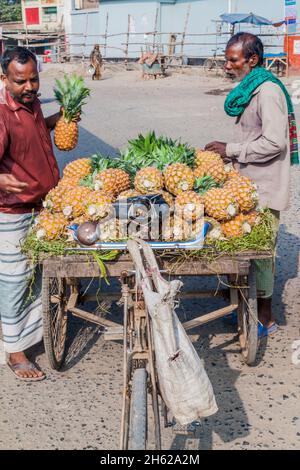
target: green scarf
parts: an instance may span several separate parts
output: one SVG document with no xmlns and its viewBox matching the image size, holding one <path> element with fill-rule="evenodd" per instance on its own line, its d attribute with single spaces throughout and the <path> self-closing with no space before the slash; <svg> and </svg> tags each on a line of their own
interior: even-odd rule
<svg viewBox="0 0 300 470">
<path fill-rule="evenodd" d="M 261 67 L 256 67 L 242 80 L 240 84 L 233 89 L 229 94 L 226 99 L 224 107 L 225 111 L 229 116 L 236 117 L 242 115 L 245 109 L 251 101 L 254 91 L 262 84 L 268 81 L 275 83 L 281 88 L 285 95 L 288 109 L 290 134 L 290 146 L 291 164 L 299 164 L 298 143 L 296 122 L 293 104 L 290 96 L 286 88 L 282 82 L 269 71 Z"/>
</svg>

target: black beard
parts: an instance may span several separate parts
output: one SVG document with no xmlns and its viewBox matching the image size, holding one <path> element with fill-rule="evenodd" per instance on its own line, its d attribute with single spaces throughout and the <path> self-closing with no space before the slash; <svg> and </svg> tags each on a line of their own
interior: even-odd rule
<svg viewBox="0 0 300 470">
<path fill-rule="evenodd" d="M 23 100 L 24 97 L 33 97 L 33 98 L 37 97 L 37 92 L 28 93 L 28 94 L 23 93 L 22 95 L 16 95 L 11 91 L 9 89 L 9 92 L 13 99 L 23 104 L 26 104 Z"/>
</svg>

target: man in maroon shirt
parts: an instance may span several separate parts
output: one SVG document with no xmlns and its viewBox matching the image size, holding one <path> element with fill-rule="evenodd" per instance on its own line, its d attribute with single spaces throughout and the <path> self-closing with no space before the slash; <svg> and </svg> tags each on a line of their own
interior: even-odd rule
<svg viewBox="0 0 300 470">
<path fill-rule="evenodd" d="M 36 56 L 26 48 L 18 47 L 5 52 L 1 61 L 3 73 L 1 77 L 4 86 L 0 92 L 0 311 L 4 348 L 8 355 L 8 365 L 15 375 L 23 380 L 40 380 L 46 377 L 26 356 L 24 351 L 42 339 L 42 316 L 40 290 L 40 282 L 34 285 L 34 297 L 29 297 L 28 283 L 32 269 L 29 260 L 25 258 L 20 249 L 20 242 L 26 235 L 31 223 L 33 211 L 37 212 L 41 208 L 43 197 L 58 183 L 59 171 L 53 152 L 50 134 L 61 114 L 61 112 L 44 119 L 38 98 L 39 80 Z"/>
</svg>

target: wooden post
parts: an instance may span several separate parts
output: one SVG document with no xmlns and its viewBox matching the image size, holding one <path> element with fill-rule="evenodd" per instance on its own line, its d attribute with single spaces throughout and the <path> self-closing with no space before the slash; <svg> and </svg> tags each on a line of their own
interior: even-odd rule
<svg viewBox="0 0 300 470">
<path fill-rule="evenodd" d="M 86 24 L 84 38 L 83 48 L 82 57 L 82 62 L 84 62 L 85 58 L 86 45 L 86 41 L 88 29 L 88 13 L 86 13 Z"/>
<path fill-rule="evenodd" d="M 62 15 L 59 27 L 58 37 L 57 44 L 57 62 L 60 63 L 62 62 L 61 57 L 61 52 L 62 47 L 61 43 L 62 43 L 61 39 L 63 32 L 63 25 L 64 15 Z"/>
<path fill-rule="evenodd" d="M 155 19 L 154 29 L 153 40 L 153 51 L 151 52 L 155 53 L 156 39 L 157 28 L 158 16 L 159 9 L 157 6 L 156 10 Z M 158 49 L 157 47 L 157 52 L 159 52 Z"/>
<path fill-rule="evenodd" d="M 192 4 L 189 4 L 187 10 L 184 27 L 184 30 L 182 34 L 181 51 L 181 67 L 183 67 L 183 60 L 184 44 L 187 28 L 190 13 L 191 5 Z"/>
<path fill-rule="evenodd" d="M 128 52 L 129 44 L 130 26 L 130 14 L 128 14 L 128 27 L 126 36 L 126 40 L 125 57 L 125 69 L 128 70 Z"/>
<path fill-rule="evenodd" d="M 107 41 L 108 25 L 109 14 L 107 11 L 106 17 L 106 21 L 105 34 L 105 38 L 104 53 L 104 57 L 106 57 L 107 45 Z"/>
<path fill-rule="evenodd" d="M 25 17 L 25 39 L 27 49 L 28 47 L 28 28 L 26 18 L 26 14 Z"/>
<path fill-rule="evenodd" d="M 290 52 L 289 47 L 289 36 L 287 33 L 286 37 L 287 45 L 287 58 L 286 73 L 286 77 L 289 77 L 289 56 Z"/>
</svg>

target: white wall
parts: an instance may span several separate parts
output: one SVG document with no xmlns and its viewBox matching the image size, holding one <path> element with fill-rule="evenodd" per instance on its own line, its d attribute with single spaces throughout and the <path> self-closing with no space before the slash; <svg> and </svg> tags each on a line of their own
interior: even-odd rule
<svg viewBox="0 0 300 470">
<path fill-rule="evenodd" d="M 72 37 L 72 52 L 81 55 L 84 48 L 77 43 L 82 44 L 87 25 L 87 32 L 94 37 L 88 38 L 85 50 L 87 56 L 95 43 L 103 43 L 104 39 L 99 36 L 105 32 L 106 15 L 109 11 L 108 34 L 126 33 L 128 25 L 128 14 L 131 14 L 131 32 L 130 37 L 131 41 L 139 43 L 144 41 L 143 35 L 133 34 L 139 32 L 145 33 L 154 29 L 156 9 L 159 8 L 159 25 L 161 32 L 183 32 L 184 24 L 188 5 L 191 5 L 190 15 L 187 29 L 187 33 L 215 33 L 217 24 L 211 20 L 219 20 L 219 15 L 228 11 L 228 0 L 177 0 L 175 4 L 163 3 L 154 0 L 134 1 L 119 0 L 113 1 L 102 1 L 98 10 L 73 11 L 71 16 L 72 32 L 82 35 L 78 37 Z M 232 12 L 246 13 L 252 11 L 259 15 L 275 21 L 283 19 L 284 11 L 284 0 L 232 0 Z M 207 36 L 202 38 L 186 38 L 186 42 L 202 42 L 208 45 L 194 46 L 186 45 L 184 51 L 186 55 L 203 57 L 211 54 L 216 47 L 216 36 Z M 125 47 L 126 35 L 109 38 L 109 46 L 116 48 L 107 48 L 107 57 L 123 57 L 124 55 L 122 51 Z M 277 49 L 267 49 L 272 52 L 281 50 L 282 38 L 264 39 L 266 43 L 281 45 Z M 139 57 L 141 45 L 131 45 L 129 52 L 130 57 Z M 262 27 L 261 32 L 281 33 L 284 28 L 278 29 L 271 27 Z M 224 49 L 228 36 L 218 37 L 218 44 L 220 50 Z M 250 25 L 246 25 L 241 28 L 258 33 L 260 28 L 253 29 Z M 168 42 L 169 37 L 162 37 L 163 42 Z M 300 17 L 300 0 L 298 1 L 299 19 Z M 180 46 L 177 46 L 176 52 L 180 52 Z M 222 30 L 227 31 L 226 25 Z M 164 51 L 167 52 L 167 45 Z"/>
</svg>

